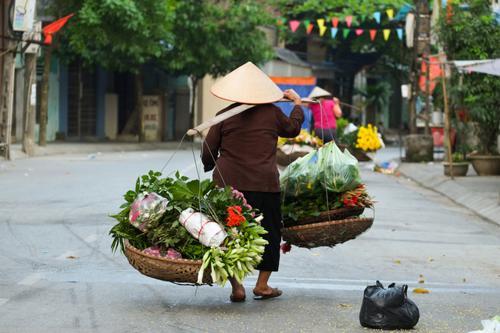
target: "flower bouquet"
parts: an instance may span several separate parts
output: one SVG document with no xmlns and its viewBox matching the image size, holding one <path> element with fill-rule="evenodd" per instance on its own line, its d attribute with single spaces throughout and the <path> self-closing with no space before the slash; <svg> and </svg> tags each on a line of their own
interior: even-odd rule
<svg viewBox="0 0 500 333">
<path fill-rule="evenodd" d="M 119 213 L 112 216 L 118 222 L 109 232 L 113 239 L 112 246 L 113 251 L 119 248 L 127 255 L 127 246 L 133 247 L 134 251 L 151 257 L 167 258 L 184 262 L 188 261 L 201 260 L 195 283 L 203 284 L 205 271 L 210 272 L 211 282 L 224 285 L 231 276 L 241 282 L 254 268 L 260 261 L 267 241 L 261 237 L 267 231 L 260 225 L 261 215 L 247 203 L 242 193 L 229 187 L 219 188 L 210 180 L 192 180 L 178 174 L 173 177 L 160 178 L 162 173 L 151 171 L 149 173 L 138 178 L 134 189 L 127 191 L 124 196 L 125 201 Z M 139 270 L 147 275 L 147 270 Z"/>
<path fill-rule="evenodd" d="M 306 129 L 302 129 L 299 134 L 299 135 L 293 138 L 279 138 L 278 140 L 277 161 L 279 165 L 286 166 L 298 158 L 303 156 L 317 148 L 323 146 L 323 142 L 320 138 L 315 136 L 313 131 L 312 135 Z"/>
<path fill-rule="evenodd" d="M 358 218 L 366 208 L 373 208 L 373 201 L 366 191 L 366 187 L 362 182 L 359 174 L 358 161 L 347 150 L 342 152 L 332 141 L 321 148 L 297 160 L 285 169 L 280 178 L 283 196 L 282 212 L 284 225 L 284 239 L 295 245 L 308 247 L 323 246 L 332 246 L 340 242 L 353 238 L 359 233 L 370 227 L 373 219 Z M 352 225 L 352 222 L 361 222 L 365 227 L 353 229 L 347 224 Z M 309 234 L 292 237 L 305 228 L 309 228 Z M 346 238 L 338 237 L 337 232 L 345 233 Z M 342 223 L 347 225 L 345 230 L 340 228 Z M 315 237 L 319 237 L 323 240 L 319 241 Z M 335 224 L 335 229 L 329 228 Z M 330 222 L 330 226 L 323 224 Z M 309 236 L 310 240 L 305 241 Z"/>
<path fill-rule="evenodd" d="M 378 149 L 385 147 L 381 136 L 376 126 L 370 125 L 357 127 L 351 123 L 346 122 L 346 125 L 338 128 L 339 146 L 342 150 L 347 148 L 351 153 L 354 156 L 360 161 L 368 161 L 372 159 L 367 153 L 375 153 Z"/>
</svg>

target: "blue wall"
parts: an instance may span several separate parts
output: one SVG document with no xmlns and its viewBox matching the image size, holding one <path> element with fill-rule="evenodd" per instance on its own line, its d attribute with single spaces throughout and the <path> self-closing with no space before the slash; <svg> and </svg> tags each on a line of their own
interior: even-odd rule
<svg viewBox="0 0 500 333">
<path fill-rule="evenodd" d="M 313 85 L 292 85 L 278 84 L 281 90 L 293 89 L 303 98 L 308 96 L 315 86 Z M 305 118 L 301 128 L 309 130 L 311 126 L 311 118 L 312 120 L 311 112 L 309 108 L 303 106 Z M 281 102 L 279 103 L 275 103 L 288 117 L 293 109 L 293 103 L 285 102 Z"/>
</svg>

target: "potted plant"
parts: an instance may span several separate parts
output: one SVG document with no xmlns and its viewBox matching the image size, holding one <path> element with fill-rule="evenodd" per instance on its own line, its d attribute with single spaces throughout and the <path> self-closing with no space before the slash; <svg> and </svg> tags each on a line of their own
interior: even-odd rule
<svg viewBox="0 0 500 333">
<path fill-rule="evenodd" d="M 452 163 L 451 167 L 453 174 L 453 176 L 460 177 L 466 176 L 468 171 L 469 166 L 469 162 L 465 159 L 464 153 L 456 152 L 452 154 Z M 446 176 L 450 176 L 450 166 L 449 162 L 444 161 L 446 162 L 443 162 L 444 170 L 444 175 Z"/>
<path fill-rule="evenodd" d="M 477 149 L 474 153 L 469 154 L 469 159 L 478 175 L 500 175 L 500 156 L 498 151 L 497 142 L 500 125 L 500 113 L 498 107 L 498 91 L 500 91 L 500 79 L 492 75 L 477 73 L 458 74 L 455 72 L 451 78 L 452 85 L 460 87 L 463 94 L 464 106 L 468 109 L 471 120 L 477 124 L 478 129 L 477 134 L 480 140 Z M 466 7 L 460 7 L 458 2 L 452 2 L 448 4 L 454 15 L 441 16 L 439 28 L 439 37 L 449 59 L 457 60 L 486 59 L 499 58 L 500 32 L 488 2 L 480 0 L 469 0 Z"/>
</svg>

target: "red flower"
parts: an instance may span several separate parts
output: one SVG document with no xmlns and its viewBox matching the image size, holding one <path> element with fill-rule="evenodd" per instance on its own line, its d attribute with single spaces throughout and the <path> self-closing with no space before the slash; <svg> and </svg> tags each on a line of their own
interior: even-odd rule
<svg viewBox="0 0 500 333">
<path fill-rule="evenodd" d="M 228 215 L 226 219 L 226 223 L 228 227 L 240 226 L 245 220 L 245 217 L 241 214 L 242 210 L 241 206 L 231 206 L 227 208 Z"/>
<path fill-rule="evenodd" d="M 286 243 L 282 243 L 280 247 L 283 254 L 285 254 L 291 251 L 291 244 L 287 242 Z"/>
</svg>

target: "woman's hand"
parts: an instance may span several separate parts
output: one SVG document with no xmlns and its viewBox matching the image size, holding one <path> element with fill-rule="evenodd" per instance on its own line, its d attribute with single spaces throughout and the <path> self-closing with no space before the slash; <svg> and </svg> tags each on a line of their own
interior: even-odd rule
<svg viewBox="0 0 500 333">
<path fill-rule="evenodd" d="M 301 99 L 299 95 L 292 89 L 288 89 L 284 91 L 284 97 L 294 102 L 295 105 L 301 105 Z"/>
</svg>

